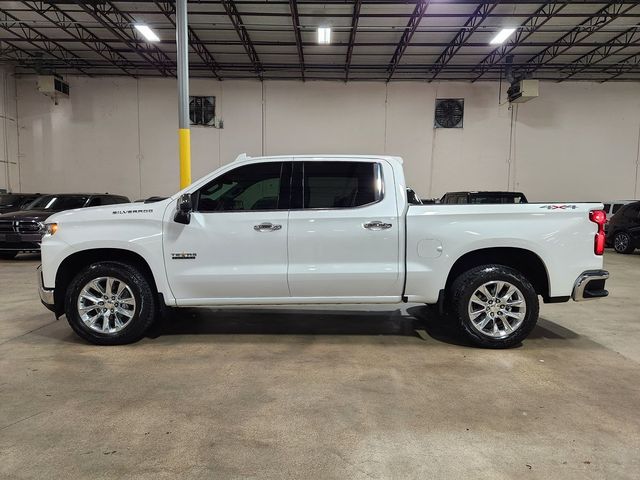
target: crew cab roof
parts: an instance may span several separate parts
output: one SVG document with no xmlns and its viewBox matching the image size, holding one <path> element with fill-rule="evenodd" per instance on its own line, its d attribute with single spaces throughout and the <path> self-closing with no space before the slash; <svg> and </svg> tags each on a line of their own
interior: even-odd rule
<svg viewBox="0 0 640 480">
<path fill-rule="evenodd" d="M 265 156 L 252 157 L 247 155 L 246 152 L 237 156 L 235 162 L 250 160 L 275 160 L 287 158 L 304 159 L 316 159 L 320 158 L 325 159 L 330 159 L 333 161 L 348 161 L 354 159 L 377 159 L 388 160 L 403 163 L 403 159 L 398 156 L 373 155 L 337 154 L 291 154 L 287 155 Z"/>
</svg>

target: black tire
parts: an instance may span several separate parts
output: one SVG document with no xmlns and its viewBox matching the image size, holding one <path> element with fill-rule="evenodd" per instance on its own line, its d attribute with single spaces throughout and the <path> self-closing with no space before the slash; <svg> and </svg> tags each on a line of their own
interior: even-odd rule
<svg viewBox="0 0 640 480">
<path fill-rule="evenodd" d="M 0 259 L 5 260 L 10 260 L 15 259 L 18 254 L 18 252 L 12 251 L 0 251 Z"/>
<path fill-rule="evenodd" d="M 95 263 L 86 267 L 78 273 L 69 285 L 65 297 L 65 308 L 67 320 L 74 332 L 84 339 L 96 345 L 121 345 L 136 342 L 142 338 L 155 320 L 158 310 L 157 297 L 149 279 L 136 267 L 125 263 L 109 261 Z M 91 281 L 100 277 L 112 277 L 126 282 L 132 293 L 136 303 L 135 313 L 121 331 L 114 333 L 100 333 L 90 328 L 82 320 L 77 308 L 78 298 L 83 287 Z"/>
<path fill-rule="evenodd" d="M 475 267 L 463 273 L 455 279 L 452 285 L 452 292 L 450 304 L 450 312 L 463 333 L 474 345 L 487 348 L 508 348 L 520 344 L 530 333 L 535 326 L 539 315 L 539 302 L 537 294 L 531 283 L 518 271 L 502 265 L 492 264 Z M 484 284 L 493 281 L 505 281 L 518 288 L 522 294 L 526 309 L 522 323 L 511 333 L 501 338 L 496 338 L 483 334 L 474 326 L 469 313 L 469 306 L 473 293 Z"/>
<path fill-rule="evenodd" d="M 634 252 L 635 248 L 632 243 L 631 236 L 626 232 L 617 232 L 614 236 L 613 246 L 616 252 L 622 254 L 630 254 Z"/>
</svg>

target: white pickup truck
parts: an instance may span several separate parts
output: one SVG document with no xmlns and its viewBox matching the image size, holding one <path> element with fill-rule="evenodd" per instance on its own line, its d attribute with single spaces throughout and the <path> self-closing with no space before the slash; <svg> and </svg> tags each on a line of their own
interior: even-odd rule
<svg viewBox="0 0 640 480">
<path fill-rule="evenodd" d="M 459 324 L 465 335 L 477 345 L 498 348 L 520 343 L 536 325 L 540 296 L 546 303 L 606 297 L 603 261 L 605 216 L 602 204 L 410 205 L 400 157 L 335 155 L 258 157 L 243 156 L 165 200 L 66 211 L 48 218 L 42 246 L 42 265 L 38 271 L 40 300 L 58 316 L 65 314 L 75 333 L 95 344 L 124 344 L 140 339 L 164 306 L 173 307 L 227 305 L 321 304 L 387 304 L 410 302 L 436 305 Z"/>
</svg>

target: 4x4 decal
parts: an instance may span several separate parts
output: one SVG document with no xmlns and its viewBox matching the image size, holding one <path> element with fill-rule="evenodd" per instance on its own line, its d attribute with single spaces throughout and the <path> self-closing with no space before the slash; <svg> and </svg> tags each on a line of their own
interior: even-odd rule
<svg viewBox="0 0 640 480">
<path fill-rule="evenodd" d="M 551 210 L 555 210 L 559 209 L 561 210 L 572 209 L 576 209 L 577 207 L 576 205 L 564 204 L 560 205 L 542 205 L 540 208 Z"/>
</svg>

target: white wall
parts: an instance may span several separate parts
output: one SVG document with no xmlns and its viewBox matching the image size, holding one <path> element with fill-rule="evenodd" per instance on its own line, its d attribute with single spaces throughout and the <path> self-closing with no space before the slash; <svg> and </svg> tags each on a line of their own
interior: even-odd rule
<svg viewBox="0 0 640 480">
<path fill-rule="evenodd" d="M 216 95 L 218 113 L 224 120 L 224 129 L 192 128 L 192 170 L 194 179 L 234 159 L 237 154 L 246 152 L 250 155 L 292 153 L 362 153 L 403 155 L 409 183 L 424 197 L 439 196 L 449 190 L 480 189 L 515 189 L 525 191 L 532 200 L 575 200 L 631 198 L 639 194 L 637 170 L 640 134 L 640 83 L 542 83 L 540 97 L 511 111 L 508 104 L 499 104 L 497 83 L 415 83 L 243 82 L 196 79 L 191 82 L 191 94 Z M 34 77 L 22 77 L 17 83 L 21 186 L 23 190 L 56 191 L 107 191 L 123 193 L 133 198 L 176 192 L 178 183 L 176 83 L 174 79 L 70 78 L 71 97 L 56 104 L 36 91 Z M 465 98 L 464 129 L 433 130 L 434 100 L 445 97 Z"/>
<path fill-rule="evenodd" d="M 18 164 L 18 146 L 15 90 L 16 86 L 12 68 L 5 66 L 0 66 L 0 189 L 8 191 L 20 191 Z"/>
</svg>

